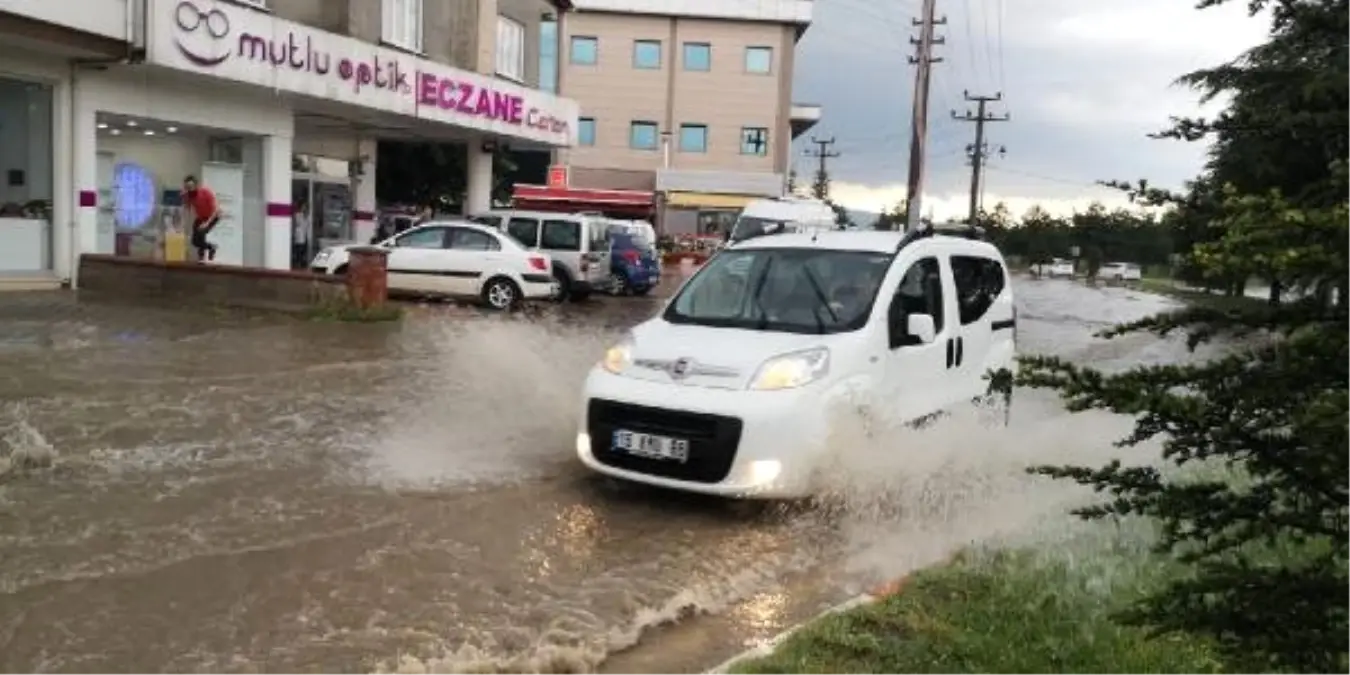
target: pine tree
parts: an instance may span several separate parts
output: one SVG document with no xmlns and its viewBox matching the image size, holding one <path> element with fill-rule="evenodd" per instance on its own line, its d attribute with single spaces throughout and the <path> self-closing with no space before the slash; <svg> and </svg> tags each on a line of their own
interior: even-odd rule
<svg viewBox="0 0 1350 675">
<path fill-rule="evenodd" d="M 1049 357 L 1023 357 L 1018 376 L 994 381 L 1058 389 L 1070 410 L 1097 408 L 1137 416 L 1134 432 L 1119 443 L 1123 449 L 1161 435 L 1166 463 L 1178 467 L 1198 462 L 1225 470 L 1220 474 L 1114 463 L 1104 467 L 1042 466 L 1032 472 L 1090 485 L 1109 500 L 1075 511 L 1086 519 L 1145 516 L 1158 522 L 1161 549 L 1190 566 L 1191 574 L 1175 580 L 1122 615 L 1121 620 L 1164 632 L 1187 631 L 1210 636 L 1227 657 L 1229 668 L 1248 671 L 1345 672 L 1348 667 L 1347 584 L 1350 418 L 1350 352 L 1347 286 L 1350 207 L 1346 202 L 1347 90 L 1347 4 L 1345 0 L 1289 0 L 1271 6 L 1272 28 L 1268 41 L 1235 62 L 1183 78 L 1209 95 L 1233 94 L 1231 106 L 1214 121 L 1179 119 L 1167 137 L 1217 139 L 1204 175 L 1191 185 L 1208 191 L 1188 201 L 1203 208 L 1207 237 L 1194 243 L 1187 262 L 1206 278 L 1224 283 L 1258 274 L 1304 296 L 1298 301 L 1224 309 L 1196 306 L 1112 329 L 1108 336 L 1133 331 L 1188 331 L 1192 347 L 1221 333 L 1249 339 L 1227 356 L 1201 364 L 1143 366 L 1114 376 Z M 1265 9 L 1265 0 L 1248 0 L 1253 14 Z M 1224 1 L 1203 0 L 1202 9 Z"/>
</svg>

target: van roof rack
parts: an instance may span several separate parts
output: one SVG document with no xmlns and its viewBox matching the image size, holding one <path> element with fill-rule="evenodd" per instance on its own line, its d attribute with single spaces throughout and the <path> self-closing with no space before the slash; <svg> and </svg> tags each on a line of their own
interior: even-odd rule
<svg viewBox="0 0 1350 675">
<path fill-rule="evenodd" d="M 918 228 L 907 231 L 898 244 L 895 250 L 897 254 L 907 246 L 916 241 L 937 235 L 957 237 L 978 241 L 984 241 L 985 230 L 981 227 L 965 223 L 945 224 L 938 226 L 928 223 L 921 223 Z"/>
</svg>

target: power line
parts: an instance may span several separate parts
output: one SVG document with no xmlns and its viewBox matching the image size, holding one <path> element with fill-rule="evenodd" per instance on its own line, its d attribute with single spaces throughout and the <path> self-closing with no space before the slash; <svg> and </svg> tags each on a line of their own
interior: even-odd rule
<svg viewBox="0 0 1350 675">
<path fill-rule="evenodd" d="M 919 222 L 925 165 L 925 158 L 932 65 L 943 60 L 933 56 L 933 46 L 945 44 L 945 39 L 935 35 L 935 26 L 946 24 L 946 18 L 936 19 L 936 0 L 923 0 L 921 18 L 912 20 L 913 25 L 920 27 L 919 37 L 910 39 L 917 52 L 908 61 L 916 66 L 915 87 L 911 125 L 911 137 L 907 191 L 907 217 L 906 228 L 910 230 L 917 228 Z"/>
<path fill-rule="evenodd" d="M 973 225 L 977 222 L 983 165 L 988 152 L 988 147 L 985 141 L 985 123 L 1007 121 L 1011 118 L 1009 114 L 997 115 L 987 113 L 987 103 L 1002 101 L 1002 94 L 998 93 L 992 96 L 974 96 L 964 93 L 964 100 L 977 103 L 977 111 L 973 114 L 969 109 L 961 116 L 954 110 L 950 111 L 952 118 L 960 121 L 973 122 L 975 126 L 975 142 L 969 147 L 972 168 L 969 203 L 969 223 Z"/>
<path fill-rule="evenodd" d="M 828 149 L 836 143 L 834 136 L 827 139 L 818 139 L 813 135 L 810 142 L 817 146 L 817 150 L 807 149 L 805 155 L 818 158 L 818 168 L 813 188 L 816 199 L 828 199 L 829 186 L 828 181 L 828 159 L 840 157 L 841 153 Z"/>
<path fill-rule="evenodd" d="M 998 76 L 997 77 L 999 90 L 1005 89 L 1004 75 L 1005 67 L 1005 63 L 1003 30 L 1006 17 L 1006 0 L 997 0 L 997 26 L 996 37 L 997 45 L 996 49 L 997 53 Z"/>
</svg>

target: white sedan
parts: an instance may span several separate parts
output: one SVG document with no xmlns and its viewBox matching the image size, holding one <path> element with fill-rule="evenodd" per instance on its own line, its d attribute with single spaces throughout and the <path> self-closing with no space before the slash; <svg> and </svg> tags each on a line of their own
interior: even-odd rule
<svg viewBox="0 0 1350 675">
<path fill-rule="evenodd" d="M 1117 282 L 1138 281 L 1142 280 L 1142 271 L 1139 265 L 1131 263 L 1119 262 L 1110 262 L 1102 266 L 1098 273 L 1098 277 L 1104 280 Z"/>
<path fill-rule="evenodd" d="M 401 292 L 476 299 L 493 309 L 504 310 L 514 308 L 525 300 L 543 300 L 550 296 L 553 279 L 550 258 L 528 250 L 511 236 L 489 227 L 471 223 L 446 221 L 428 223 L 409 229 L 377 245 L 389 251 L 387 262 L 388 289 Z M 324 274 L 344 275 L 349 265 L 349 251 L 358 244 L 327 247 L 318 253 L 310 265 L 311 271 Z"/>
<path fill-rule="evenodd" d="M 1032 271 L 1038 276 L 1053 278 L 1073 278 L 1075 275 L 1075 266 L 1073 261 L 1058 258 L 1054 258 L 1050 263 L 1045 263 L 1033 266 Z"/>
</svg>

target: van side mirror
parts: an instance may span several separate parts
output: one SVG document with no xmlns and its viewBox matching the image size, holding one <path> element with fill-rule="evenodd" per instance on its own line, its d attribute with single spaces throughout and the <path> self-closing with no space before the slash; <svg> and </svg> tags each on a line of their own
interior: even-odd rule
<svg viewBox="0 0 1350 675">
<path fill-rule="evenodd" d="M 928 344 L 933 342 L 936 337 L 936 331 L 934 319 L 931 315 L 923 314 L 910 314 L 907 319 L 906 334 L 916 339 L 922 344 Z"/>
</svg>

